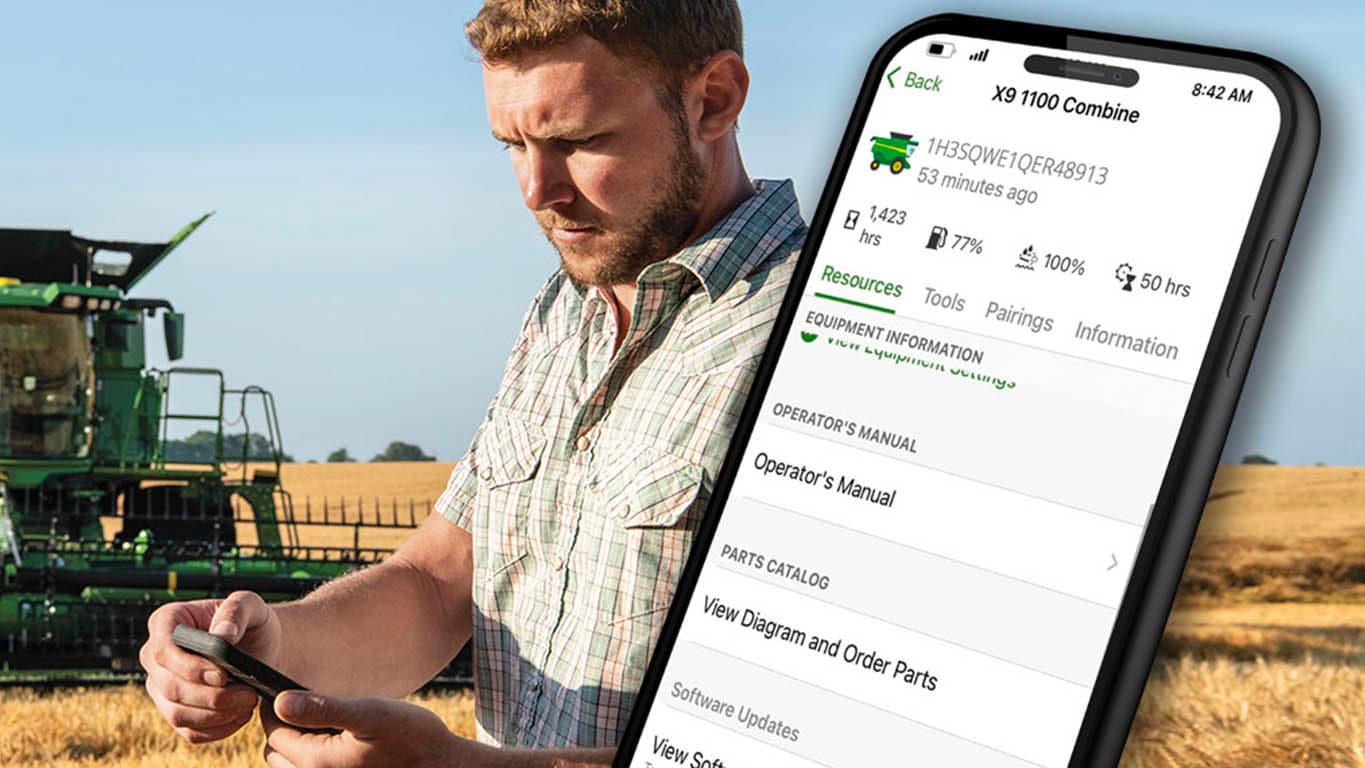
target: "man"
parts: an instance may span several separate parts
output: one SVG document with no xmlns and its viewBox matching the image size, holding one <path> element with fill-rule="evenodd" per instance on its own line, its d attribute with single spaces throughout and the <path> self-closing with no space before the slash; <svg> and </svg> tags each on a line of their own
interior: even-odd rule
<svg viewBox="0 0 1365 768">
<path fill-rule="evenodd" d="M 511 157 L 526 204 L 559 253 L 562 264 L 532 303 L 486 417 L 431 515 L 394 556 L 377 566 L 330 583 L 300 601 L 268 606 L 252 593 L 164 606 L 152 616 L 142 658 L 152 699 L 181 737 L 196 743 L 228 737 L 250 719 L 256 696 L 168 642 L 175 623 L 206 627 L 319 693 L 283 695 L 261 711 L 270 766 L 397 765 L 549 766 L 610 764 L 805 235 L 791 182 L 750 182 L 734 134 L 749 82 L 741 56 L 741 20 L 734 0 L 604 0 L 561 3 L 489 0 L 465 30 L 482 59 L 488 118 Z M 479 742 L 457 739 L 433 713 L 390 698 L 408 695 L 473 639 Z M 339 735 L 303 733 L 301 727 L 342 729 Z"/>
</svg>

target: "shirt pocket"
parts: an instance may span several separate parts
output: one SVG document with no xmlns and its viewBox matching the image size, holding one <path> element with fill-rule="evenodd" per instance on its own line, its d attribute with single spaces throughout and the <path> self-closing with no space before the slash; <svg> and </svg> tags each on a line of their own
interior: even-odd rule
<svg viewBox="0 0 1365 768">
<path fill-rule="evenodd" d="M 660 449 L 632 442 L 623 448 L 605 474 L 598 510 L 602 542 L 590 567 L 597 572 L 599 624 L 595 631 L 603 645 L 596 664 L 604 690 L 628 692 L 637 691 L 666 617 L 708 497 L 702 466 Z"/>
<path fill-rule="evenodd" d="M 687 556 L 693 536 L 701 520 L 706 496 L 703 467 L 659 448 L 631 444 L 610 467 L 603 488 L 601 509 L 605 516 L 604 535 L 608 540 L 606 566 L 615 569 L 614 579 L 607 575 L 606 583 L 617 583 L 618 593 L 607 618 L 614 625 L 664 611 L 668 608 Z"/>
<path fill-rule="evenodd" d="M 543 429 L 518 415 L 504 412 L 495 412 L 481 437 L 477 455 L 483 523 L 481 527 L 486 536 L 484 550 L 489 555 L 485 574 L 491 578 L 525 555 L 530 512 L 540 503 L 536 496 L 541 492 L 534 481 L 544 458 L 547 442 Z"/>
<path fill-rule="evenodd" d="M 603 508 L 607 515 L 617 519 L 619 527 L 630 529 L 672 527 L 682 516 L 701 492 L 703 471 L 700 465 L 655 447 L 635 444 L 619 450 L 607 470 L 603 491 Z"/>
</svg>

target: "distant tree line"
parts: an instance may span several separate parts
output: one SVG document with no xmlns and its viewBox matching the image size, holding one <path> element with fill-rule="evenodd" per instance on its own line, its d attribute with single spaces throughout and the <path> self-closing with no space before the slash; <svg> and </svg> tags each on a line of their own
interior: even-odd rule
<svg viewBox="0 0 1365 768">
<path fill-rule="evenodd" d="M 435 457 L 426 454 L 419 446 L 401 441 L 392 441 L 383 452 L 375 455 L 370 461 L 377 462 L 435 461 Z M 327 463 L 342 463 L 356 461 L 345 446 L 331 452 L 327 458 Z"/>
<path fill-rule="evenodd" d="M 167 462 L 212 462 L 215 457 L 217 433 L 209 430 L 199 430 L 184 438 L 167 440 L 164 447 Z M 252 433 L 248 443 L 244 433 L 223 435 L 222 459 L 228 461 L 241 461 L 244 442 L 248 445 L 247 459 L 254 461 L 274 461 L 269 441 L 262 434 Z M 370 462 L 393 462 L 436 461 L 435 457 L 427 454 L 417 445 L 401 441 L 393 441 L 380 453 L 371 458 Z M 345 446 L 331 452 L 325 460 L 329 463 L 343 463 L 357 461 Z M 296 460 L 292 455 L 285 453 L 281 455 L 281 462 L 292 463 Z"/>
<path fill-rule="evenodd" d="M 217 432 L 208 430 L 198 430 L 187 437 L 169 440 L 164 445 L 166 460 L 172 462 L 211 462 L 215 459 Z M 274 456 L 268 438 L 258 433 L 252 433 L 248 441 L 244 433 L 223 434 L 222 459 L 229 461 L 237 461 L 242 459 L 244 443 L 247 448 L 246 459 L 257 461 L 274 461 Z M 281 455 L 281 462 L 294 462 L 294 457 L 286 453 Z"/>
</svg>

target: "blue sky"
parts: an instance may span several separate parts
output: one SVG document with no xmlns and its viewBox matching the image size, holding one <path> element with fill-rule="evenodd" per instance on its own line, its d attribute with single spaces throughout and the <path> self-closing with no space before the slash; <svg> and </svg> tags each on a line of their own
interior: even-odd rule
<svg viewBox="0 0 1365 768">
<path fill-rule="evenodd" d="M 508 160 L 488 134 L 477 62 L 463 38 L 462 23 L 477 10 L 477 2 L 240 2 L 211 5 L 159 2 L 4 3 L 0 3 L 0 226 L 61 228 L 100 238 L 160 240 L 206 210 L 217 215 L 137 289 L 139 295 L 169 298 L 188 315 L 185 364 L 222 367 L 233 385 L 260 384 L 276 393 L 287 450 L 301 459 L 320 459 L 340 445 L 365 458 L 395 439 L 410 440 L 447 461 L 461 455 L 489 399 L 527 302 L 558 260 L 523 207 Z M 1258 451 L 1286 463 L 1365 464 L 1365 418 L 1359 381 L 1365 378 L 1365 314 L 1357 311 L 1365 264 L 1357 255 L 1363 232 L 1360 136 L 1365 103 L 1359 30 L 1365 29 L 1365 3 L 1253 2 L 976 2 L 953 6 L 886 0 L 798 4 L 773 0 L 742 0 L 752 84 L 740 141 L 752 175 L 794 177 L 805 214 L 811 214 L 868 58 L 888 34 L 918 17 L 951 10 L 1250 49 L 1281 59 L 1299 71 L 1315 90 L 1325 120 L 1318 166 L 1225 452 L 1225 461 Z"/>
</svg>

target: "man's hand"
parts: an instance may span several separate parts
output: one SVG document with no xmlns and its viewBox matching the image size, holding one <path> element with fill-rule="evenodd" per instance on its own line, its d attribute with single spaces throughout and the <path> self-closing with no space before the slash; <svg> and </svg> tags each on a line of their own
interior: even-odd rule
<svg viewBox="0 0 1365 768">
<path fill-rule="evenodd" d="M 161 606 L 148 619 L 149 638 L 140 651 L 140 661 L 147 674 L 146 688 L 161 714 L 182 738 L 191 743 L 204 743 L 229 737 L 250 720 L 258 698 L 256 691 L 232 680 L 214 663 L 178 648 L 171 639 L 175 626 L 182 624 L 211 632 L 274 667 L 280 644 L 280 623 L 273 610 L 255 593 L 238 591 L 225 598 L 172 603 Z"/>
<path fill-rule="evenodd" d="M 449 731 L 441 719 L 430 710 L 398 700 L 379 698 L 344 698 L 327 696 L 314 692 L 289 691 L 276 697 L 273 712 L 266 699 L 260 703 L 260 716 L 267 738 L 263 754 L 270 768 L 379 768 L 385 766 L 420 768 L 427 766 L 493 766 L 498 756 L 496 750 L 459 737 Z M 304 733 L 290 725 L 302 728 L 331 728 L 342 730 L 338 735 Z"/>
</svg>

